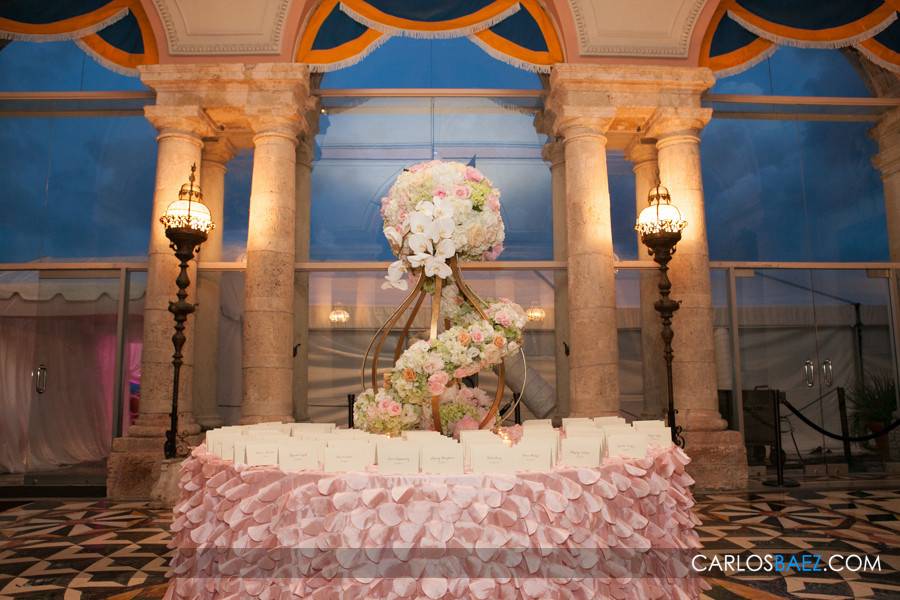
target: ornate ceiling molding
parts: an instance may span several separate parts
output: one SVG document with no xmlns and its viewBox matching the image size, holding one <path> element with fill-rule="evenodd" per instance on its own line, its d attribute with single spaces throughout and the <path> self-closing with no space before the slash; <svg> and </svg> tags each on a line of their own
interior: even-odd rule
<svg viewBox="0 0 900 600">
<path fill-rule="evenodd" d="M 568 0 L 577 31 L 579 51 L 582 56 L 636 57 L 655 58 L 685 58 L 689 56 L 691 36 L 695 25 L 707 0 Z"/>
<path fill-rule="evenodd" d="M 257 55 L 277 54 L 281 52 L 283 30 L 291 0 L 153 0 L 165 31 L 169 55 Z"/>
</svg>

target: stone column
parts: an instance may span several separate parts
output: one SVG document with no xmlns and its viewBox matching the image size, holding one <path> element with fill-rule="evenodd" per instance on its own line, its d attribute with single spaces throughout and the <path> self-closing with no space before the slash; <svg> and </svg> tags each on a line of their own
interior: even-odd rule
<svg viewBox="0 0 900 600">
<path fill-rule="evenodd" d="M 555 271 L 554 276 L 554 300 L 556 391 L 557 401 L 556 414 L 561 417 L 569 415 L 570 406 L 569 362 L 566 352 L 566 347 L 569 342 L 568 307 L 568 277 L 566 271 Z M 553 260 L 563 262 L 567 260 L 566 176 L 565 171 L 565 153 L 564 144 L 559 141 L 550 141 L 543 147 L 542 154 L 543 159 L 550 163 L 552 199 L 553 237 Z"/>
<path fill-rule="evenodd" d="M 618 351 L 614 265 L 605 134 L 615 112 L 598 109 L 591 117 L 558 113 L 556 127 L 564 143 L 566 201 L 569 325 L 570 351 L 569 359 L 570 411 L 571 416 L 592 416 L 617 415 L 619 410 Z"/>
<path fill-rule="evenodd" d="M 175 295 L 178 264 L 159 220 L 170 203 L 176 200 L 182 184 L 187 182 L 192 164 L 201 165 L 202 138 L 211 132 L 199 106 L 152 106 L 145 107 L 145 115 L 159 131 L 156 174 L 150 229 L 144 309 L 140 414 L 124 438 L 115 438 L 108 462 L 107 495 L 113 499 L 146 498 L 159 472 L 165 432 L 169 426 L 172 395 L 173 369 L 172 365 L 174 322 L 167 306 Z M 195 442 L 200 429 L 192 416 L 192 388 L 194 333 L 194 319 L 189 317 L 186 330 L 187 341 L 183 349 L 184 363 L 181 369 L 179 396 L 179 436 L 185 436 L 187 442 Z M 188 301 L 195 301 L 196 286 L 188 289 Z M 191 269 L 191 280 L 196 284 L 196 269 Z"/>
<path fill-rule="evenodd" d="M 674 338 L 673 384 L 679 423 L 685 428 L 685 441 L 694 466 L 695 479 L 714 484 L 719 487 L 739 487 L 747 478 L 746 454 L 740 432 L 724 430 L 728 423 L 719 415 L 713 328 L 713 314 L 700 156 L 700 132 L 711 116 L 711 109 L 686 107 L 657 109 L 648 126 L 646 135 L 656 139 L 660 179 L 688 223 L 670 266 L 673 297 L 682 303 L 673 320 Z"/>
<path fill-rule="evenodd" d="M 296 354 L 293 358 L 293 413 L 296 421 L 309 421 L 308 408 L 308 366 L 309 314 L 309 272 L 294 272 L 294 337 L 293 341 Z M 296 168 L 295 261 L 300 262 L 309 261 L 311 189 L 312 164 L 314 157 L 314 134 L 310 131 L 304 135 L 296 150 Z"/>
<path fill-rule="evenodd" d="M 654 268 L 640 271 L 640 308 L 643 397 L 642 417 L 649 419 L 658 418 L 664 413 L 667 402 L 667 394 L 660 317 L 653 305 L 659 297 L 658 285 L 659 281 L 659 273 L 647 249 L 636 235 L 637 252 L 639 260 L 646 262 Z M 637 137 L 626 149 L 626 158 L 632 162 L 635 181 L 636 216 L 647 206 L 648 193 L 658 182 L 657 148 L 653 143 L 643 143 Z"/>
<path fill-rule="evenodd" d="M 880 171 L 883 183 L 886 221 L 890 260 L 894 262 L 900 262 L 900 109 L 893 109 L 881 117 L 877 125 L 871 130 L 871 134 L 878 144 L 879 152 L 873 159 L 874 166 Z M 890 467 L 896 472 L 900 470 L 896 463 L 900 463 L 900 427 L 889 432 L 890 458 L 895 464 Z M 893 315 L 895 330 L 900 323 L 900 315 Z M 894 419 L 900 419 L 900 406 L 894 413 Z M 900 346 L 900 337 L 894 342 Z"/>
<path fill-rule="evenodd" d="M 293 422 L 293 365 L 294 297 L 296 156 L 297 136 L 301 132 L 302 116 L 286 111 L 273 114 L 269 112 L 249 119 L 255 134 L 250 204 L 243 332 L 243 386 L 242 423 L 270 421 Z"/>
<path fill-rule="evenodd" d="M 195 314 L 195 362 L 193 391 L 194 409 L 198 423 L 206 429 L 222 426 L 224 422 L 219 412 L 217 390 L 218 360 L 218 336 L 220 309 L 220 288 L 221 272 L 201 272 L 197 279 L 197 310 Z M 221 261 L 224 220 L 224 181 L 228 161 L 234 156 L 235 147 L 225 138 L 205 142 L 203 150 L 200 182 L 205 204 L 209 209 L 216 227 L 210 232 L 208 240 L 203 244 L 198 260 L 200 264 Z"/>
</svg>

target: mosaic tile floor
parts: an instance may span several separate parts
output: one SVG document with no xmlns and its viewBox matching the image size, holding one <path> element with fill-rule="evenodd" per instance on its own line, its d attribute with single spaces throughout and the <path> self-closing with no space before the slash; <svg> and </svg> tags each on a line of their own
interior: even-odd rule
<svg viewBox="0 0 900 600">
<path fill-rule="evenodd" d="M 792 598 L 822 599 L 845 598 L 900 598 L 900 489 L 863 491 L 810 491 L 795 489 L 785 492 L 698 495 L 697 513 L 703 523 L 698 529 L 707 555 L 779 553 L 856 554 L 880 557 L 880 572 L 753 574 L 726 577 L 711 575 L 706 578 L 712 587 L 704 598 L 716 600 Z M 165 591 L 169 515 L 164 511 L 154 510 L 139 502 L 117 503 L 102 501 L 44 501 L 28 502 L 0 501 L 0 598 L 60 599 L 69 600 L 96 598 L 137 600 L 161 598 Z"/>
</svg>

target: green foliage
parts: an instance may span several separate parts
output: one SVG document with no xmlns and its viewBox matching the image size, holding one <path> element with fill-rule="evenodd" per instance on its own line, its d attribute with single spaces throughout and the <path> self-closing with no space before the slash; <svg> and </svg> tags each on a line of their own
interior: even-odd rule
<svg viewBox="0 0 900 600">
<path fill-rule="evenodd" d="M 872 374 L 848 392 L 847 400 L 849 412 L 851 435 L 856 436 L 863 436 L 872 433 L 869 427 L 869 423 L 880 423 L 885 426 L 891 423 L 896 406 L 896 384 L 893 378 L 888 374 Z"/>
</svg>

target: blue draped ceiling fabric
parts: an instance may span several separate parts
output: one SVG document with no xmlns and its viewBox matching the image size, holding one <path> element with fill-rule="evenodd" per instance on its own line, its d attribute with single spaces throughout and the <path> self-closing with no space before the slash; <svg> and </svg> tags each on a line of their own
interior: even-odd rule
<svg viewBox="0 0 900 600">
<path fill-rule="evenodd" d="M 139 0 L 3 0 L 0 4 L 0 38 L 16 40 L 41 41 L 73 40 L 86 52 L 99 62 L 112 70 L 130 75 L 137 75 L 137 66 L 144 64 L 154 64 L 158 62 L 158 53 L 150 24 Z"/>
<path fill-rule="evenodd" d="M 900 8 L 899 0 L 763 0 L 723 0 L 713 17 L 701 48 L 701 65 L 711 67 L 719 77 L 734 74 L 746 70 L 769 56 L 781 45 L 809 48 L 837 48 L 853 46 L 872 61 L 889 70 L 900 73 L 900 23 L 897 12 Z"/>
<path fill-rule="evenodd" d="M 410 2 L 406 0 L 324 0 L 311 15 L 297 47 L 296 60 L 309 65 L 313 72 L 329 72 L 356 64 L 393 35 L 427 39 L 467 37 L 492 56 L 520 68 L 538 72 L 549 72 L 552 65 L 563 60 L 562 47 L 549 17 L 535 0 L 447 0 L 440 2 Z"/>
</svg>

